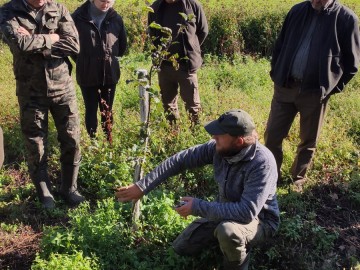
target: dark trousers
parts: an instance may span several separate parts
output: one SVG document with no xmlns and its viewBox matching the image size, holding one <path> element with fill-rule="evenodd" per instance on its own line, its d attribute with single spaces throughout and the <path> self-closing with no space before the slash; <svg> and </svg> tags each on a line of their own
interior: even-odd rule
<svg viewBox="0 0 360 270">
<path fill-rule="evenodd" d="M 48 115 L 50 111 L 54 120 L 58 135 L 57 137 L 60 144 L 61 154 L 60 160 L 62 164 L 78 164 L 81 159 L 80 150 L 80 125 L 78 109 L 75 92 L 73 89 L 71 92 L 55 97 L 34 97 L 18 96 L 18 100 L 20 108 L 20 121 L 21 127 L 25 140 L 25 144 L 27 151 L 27 160 L 31 177 L 35 179 L 40 171 L 46 171 L 47 167 L 48 145 L 47 146 L 48 136 Z"/>
<path fill-rule="evenodd" d="M 192 73 L 182 70 L 175 70 L 172 66 L 168 65 L 163 65 L 160 72 L 158 74 L 159 81 L 159 85 L 161 90 L 162 101 L 165 112 L 167 114 L 167 118 L 171 123 L 176 121 L 179 117 L 179 113 L 177 101 L 178 99 L 178 88 L 180 88 L 180 95 L 183 100 L 185 104 L 186 109 L 189 114 L 191 122 L 195 124 L 199 122 L 199 114 L 201 110 L 200 99 L 198 87 L 198 81 L 196 72 Z"/>
<path fill-rule="evenodd" d="M 274 90 L 274 94 L 271 106 L 271 109 L 265 133 L 265 145 L 271 150 L 275 157 L 277 164 L 280 177 L 280 170 L 283 160 L 283 152 L 282 145 L 283 141 L 288 135 L 291 126 L 295 117 L 299 112 L 300 118 L 300 142 L 297 148 L 296 156 L 291 168 L 291 174 L 294 181 L 304 179 L 306 172 L 310 165 L 312 160 L 325 115 L 328 100 L 320 102 L 322 94 L 320 89 L 309 89 L 304 91 L 300 89 L 301 84 L 295 84 L 288 88 L 280 87 L 275 85 Z"/>
<path fill-rule="evenodd" d="M 96 134 L 98 123 L 97 117 L 97 113 L 98 107 L 100 111 L 101 117 L 102 128 L 106 135 L 108 140 L 111 135 L 111 133 L 113 122 L 112 108 L 115 94 L 116 85 L 104 85 L 106 86 L 86 87 L 81 87 L 83 97 L 85 106 L 85 123 L 88 134 L 93 138 Z"/>
</svg>

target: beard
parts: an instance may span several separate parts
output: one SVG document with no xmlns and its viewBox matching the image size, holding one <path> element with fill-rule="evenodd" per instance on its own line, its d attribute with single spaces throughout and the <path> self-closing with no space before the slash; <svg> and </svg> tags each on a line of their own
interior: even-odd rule
<svg viewBox="0 0 360 270">
<path fill-rule="evenodd" d="M 234 156 L 239 153 L 239 149 L 231 148 L 227 148 L 229 149 L 216 149 L 216 153 L 220 156 L 224 158 L 226 157 L 230 157 Z"/>
</svg>

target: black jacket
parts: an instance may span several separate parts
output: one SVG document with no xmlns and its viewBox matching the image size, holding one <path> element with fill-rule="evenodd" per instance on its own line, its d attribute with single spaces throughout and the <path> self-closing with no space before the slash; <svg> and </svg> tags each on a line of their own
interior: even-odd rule
<svg viewBox="0 0 360 270">
<path fill-rule="evenodd" d="M 357 72 L 360 59 L 360 40 L 358 19 L 354 12 L 343 6 L 336 0 L 325 10 L 320 13 L 310 46 L 308 62 L 304 75 L 302 85 L 302 90 L 311 89 L 321 89 L 324 98 L 331 94 L 341 92 L 345 86 Z M 303 37 L 304 24 L 308 22 L 312 12 L 315 12 L 309 1 L 305 1 L 294 6 L 287 15 L 281 31 L 275 45 L 271 63 L 271 70 L 270 74 L 274 83 L 280 86 L 288 86 L 290 79 L 290 74 L 295 55 Z"/>
<path fill-rule="evenodd" d="M 80 53 L 77 57 L 76 62 L 76 76 L 78 84 L 83 87 L 90 87 L 115 84 L 119 81 L 120 75 L 120 67 L 117 57 L 124 55 L 127 45 L 126 33 L 122 17 L 112 8 L 110 8 L 99 29 L 93 22 L 89 14 L 89 7 L 90 3 L 88 0 L 76 10 L 72 16 L 79 33 L 80 45 Z"/>
<path fill-rule="evenodd" d="M 204 11 L 200 3 L 195 0 L 180 0 L 183 5 L 183 12 L 187 15 L 192 14 L 196 15 L 194 19 L 186 23 L 186 28 L 184 34 L 180 34 L 183 41 L 185 56 L 189 57 L 188 66 L 188 70 L 191 72 L 197 71 L 196 70 L 201 67 L 202 63 L 201 51 L 200 46 L 204 41 L 208 33 L 208 26 Z M 148 21 L 149 26 L 153 21 L 161 25 L 162 17 L 162 9 L 164 0 L 156 0 L 152 5 L 154 13 L 149 12 Z M 150 36 L 161 37 L 161 33 L 158 31 L 150 28 L 149 30 Z M 178 23 L 184 24 L 186 22 L 183 21 Z"/>
</svg>

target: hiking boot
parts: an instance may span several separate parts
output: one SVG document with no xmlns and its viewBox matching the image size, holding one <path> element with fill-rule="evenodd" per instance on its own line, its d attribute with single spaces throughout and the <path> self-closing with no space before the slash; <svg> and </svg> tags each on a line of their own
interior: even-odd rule
<svg viewBox="0 0 360 270">
<path fill-rule="evenodd" d="M 42 206 L 43 208 L 48 210 L 56 208 L 55 207 L 55 201 L 52 195 L 50 193 L 50 196 L 44 197 L 41 199 Z"/>
<path fill-rule="evenodd" d="M 304 184 L 305 184 L 306 180 L 306 178 L 303 178 L 301 179 L 296 180 L 293 182 L 294 186 L 294 191 L 300 193 L 302 193 Z"/>
</svg>

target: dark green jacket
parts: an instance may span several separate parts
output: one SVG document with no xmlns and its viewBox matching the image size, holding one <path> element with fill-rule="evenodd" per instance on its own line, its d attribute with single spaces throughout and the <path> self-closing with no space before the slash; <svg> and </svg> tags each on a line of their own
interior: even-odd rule
<svg viewBox="0 0 360 270">
<path fill-rule="evenodd" d="M 88 12 L 90 3 L 88 0 L 74 12 L 72 16 L 79 33 L 81 51 L 76 60 L 76 73 L 77 81 L 80 86 L 89 87 L 117 84 L 120 77 L 120 69 L 119 62 L 117 58 L 124 55 L 127 45 L 127 41 L 125 27 L 121 16 L 112 8 L 109 9 L 101 25 L 100 30 L 93 22 Z"/>
<path fill-rule="evenodd" d="M 78 34 L 72 19 L 67 9 L 62 5 L 52 1 L 48 0 L 43 10 L 42 23 L 38 23 L 35 19 L 34 13 L 25 5 L 23 0 L 13 0 L 0 8 L 0 26 L 6 41 L 13 55 L 13 67 L 17 86 L 16 93 L 20 96 L 57 96 L 73 90 L 71 75 L 71 64 L 68 59 L 68 56 L 79 53 L 79 43 Z M 26 36 L 22 36 L 17 33 L 17 28 L 22 26 L 31 34 Z M 49 34 L 57 33 L 61 37 L 58 42 L 51 44 L 51 40 Z"/>
<path fill-rule="evenodd" d="M 203 9 L 199 2 L 195 0 L 180 0 L 183 5 L 183 12 L 187 15 L 192 14 L 196 15 L 194 19 L 186 23 L 186 28 L 184 34 L 180 34 L 183 41 L 185 56 L 189 57 L 188 64 L 188 71 L 193 72 L 200 68 L 202 64 L 201 50 L 200 47 L 203 42 L 208 34 L 208 25 L 206 17 Z M 165 0 L 156 0 L 152 5 L 154 13 L 149 12 L 148 21 L 149 26 L 153 21 L 161 25 L 162 17 L 162 10 L 163 4 Z M 158 38 L 157 40 L 158 42 L 162 34 L 158 31 L 150 28 L 149 30 L 150 36 L 154 36 Z M 184 24 L 184 21 L 179 21 L 180 24 Z"/>
</svg>

